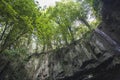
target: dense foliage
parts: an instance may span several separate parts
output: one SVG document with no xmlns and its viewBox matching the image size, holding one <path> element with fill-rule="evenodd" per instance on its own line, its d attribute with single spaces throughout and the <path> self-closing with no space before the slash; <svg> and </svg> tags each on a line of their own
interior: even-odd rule
<svg viewBox="0 0 120 80">
<path fill-rule="evenodd" d="M 49 7 L 45 9 L 38 7 L 38 3 L 37 3 L 33 0 L 0 0 L 0 53 L 6 53 L 10 51 L 14 52 L 21 54 L 22 53 L 27 53 L 40 52 L 49 50 L 61 47 L 66 45 L 76 40 L 81 38 L 87 31 L 91 31 L 97 24 L 98 23 L 96 20 L 95 16 L 94 11 L 91 7 L 91 4 L 92 0 L 88 1 L 84 0 L 82 1 L 62 0 L 61 2 L 57 2 L 55 6 L 53 7 Z M 91 17 L 88 16 L 92 16 L 92 21 L 91 18 Z"/>
</svg>

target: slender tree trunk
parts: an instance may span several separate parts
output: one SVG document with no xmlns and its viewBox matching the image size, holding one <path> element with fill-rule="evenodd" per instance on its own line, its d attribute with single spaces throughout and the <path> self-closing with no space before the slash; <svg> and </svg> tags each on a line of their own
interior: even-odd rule
<svg viewBox="0 0 120 80">
<path fill-rule="evenodd" d="M 46 47 L 45 43 L 44 41 L 42 52 L 44 52 Z"/>
<path fill-rule="evenodd" d="M 15 37 L 17 38 L 15 39 L 9 43 L 6 41 L 9 40 L 10 34 L 9 34 L 4 43 L 1 47 L 0 49 L 0 53 L 1 53 L 6 49 L 13 44 L 22 36 L 26 33 L 28 33 L 23 31 L 20 35 L 19 33 L 19 36 Z"/>
<path fill-rule="evenodd" d="M 85 19 L 81 18 L 80 21 L 81 21 L 90 29 L 88 30 L 92 30 L 91 26 L 89 24 Z"/>
<path fill-rule="evenodd" d="M 68 29 L 72 38 L 72 41 L 74 41 L 74 36 L 73 31 L 72 31 L 70 26 L 68 26 Z"/>
<path fill-rule="evenodd" d="M 8 22 L 6 22 L 5 25 L 5 27 L 1 35 L 0 40 L 2 40 L 4 35 L 6 31 L 8 26 Z"/>
</svg>

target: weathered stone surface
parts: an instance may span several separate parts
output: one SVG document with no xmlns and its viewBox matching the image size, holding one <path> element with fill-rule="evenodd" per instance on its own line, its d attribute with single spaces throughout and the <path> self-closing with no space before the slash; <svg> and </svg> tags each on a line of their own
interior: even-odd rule
<svg viewBox="0 0 120 80">
<path fill-rule="evenodd" d="M 103 4 L 102 12 L 103 20 L 97 29 L 96 29 L 91 33 L 90 37 L 86 39 L 85 37 L 82 39 L 74 42 L 67 46 L 60 49 L 55 50 L 39 54 L 37 54 L 34 56 L 30 56 L 29 61 L 24 65 L 21 63 L 15 63 L 18 61 L 10 61 L 2 56 L 0 59 L 1 63 L 0 64 L 0 80 L 119 80 L 120 78 L 120 35 L 119 37 L 120 31 L 120 17 L 119 19 L 120 13 L 120 0 L 102 0 Z"/>
<path fill-rule="evenodd" d="M 110 42 L 106 39 L 105 40 L 104 36 L 106 37 L 106 35 L 103 31 L 104 35 L 100 33 L 96 31 L 95 30 L 91 36 L 90 40 L 82 39 L 75 42 L 65 47 L 54 51 L 48 52 L 45 54 L 40 55 L 39 57 L 35 57 L 31 58 L 29 62 L 26 67 L 26 69 L 31 70 L 32 74 L 31 76 L 33 80 L 86 80 L 91 78 L 97 75 L 97 73 L 102 73 L 105 69 L 105 71 L 110 68 L 116 64 L 118 64 L 119 60 L 118 58 L 114 56 L 115 48 L 114 48 L 112 43 L 114 43 L 115 42 Z M 115 62 L 115 59 L 118 59 L 117 62 Z"/>
<path fill-rule="evenodd" d="M 120 62 L 119 57 L 119 48 L 117 49 L 115 48 L 120 46 L 110 37 L 106 33 L 99 29 L 96 29 L 89 38 L 86 39 L 84 38 L 80 40 L 74 42 L 67 46 L 57 50 L 55 50 L 48 52 L 39 54 L 36 56 L 32 56 L 29 61 L 26 65 L 22 65 L 22 63 L 21 62 L 19 66 L 19 63 L 13 62 L 8 64 L 7 63 L 9 61 L 8 59 L 7 61 L 5 57 L 3 61 L 2 59 L 0 60 L 5 62 L 5 64 L 0 66 L 0 79 L 3 80 L 10 80 L 8 79 L 17 80 L 15 79 L 20 80 L 22 77 L 22 80 L 110 80 L 111 74 L 116 78 L 111 79 L 112 80 L 113 80 L 118 77 L 119 75 L 119 67 Z M 6 64 L 7 64 L 7 68 L 6 69 Z M 118 73 L 117 71 L 116 69 L 118 69 Z M 4 72 L 1 71 L 5 70 L 4 71 Z M 15 73 L 18 72 L 18 74 Z M 113 75 L 112 73 L 113 73 L 115 74 Z M 20 77 L 17 76 L 20 75 Z M 14 77 L 13 75 L 14 73 Z"/>
<path fill-rule="evenodd" d="M 5 54 L 0 54 L 0 80 L 22 80 L 20 79 L 25 80 L 30 80 L 29 77 L 28 73 L 27 75 L 27 69 L 26 71 L 24 63 L 22 63 L 19 59 L 18 60 L 16 56 L 16 59 L 11 59 L 10 56 L 4 55 Z"/>
</svg>

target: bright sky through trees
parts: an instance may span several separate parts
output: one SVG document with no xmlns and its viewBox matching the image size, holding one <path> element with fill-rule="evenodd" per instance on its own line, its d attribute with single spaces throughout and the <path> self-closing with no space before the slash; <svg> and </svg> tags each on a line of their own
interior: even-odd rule
<svg viewBox="0 0 120 80">
<path fill-rule="evenodd" d="M 21 48 L 23 48 L 28 52 L 32 53 L 37 52 L 42 52 L 47 51 L 58 48 L 64 47 L 64 46 L 69 44 L 76 40 L 80 39 L 86 32 L 91 30 L 95 25 L 96 27 L 96 22 L 94 21 L 88 21 L 88 15 L 90 11 L 91 10 L 91 14 L 92 13 L 92 9 L 90 7 L 89 3 L 85 2 L 77 2 L 77 0 L 16 0 L 12 2 L 7 0 L 0 0 L 0 28 L 0 51 L 1 53 L 7 50 L 11 49 L 19 51 L 18 49 L 20 49 L 22 52 Z M 73 25 L 78 23 L 80 22 L 81 23 L 77 25 Z M 57 2 L 57 3 L 54 2 L 58 1 Z M 53 7 L 48 7 L 51 6 Z M 33 51 L 28 51 L 31 50 Z"/>
<path fill-rule="evenodd" d="M 41 7 L 46 6 L 46 7 L 53 6 L 54 6 L 56 1 L 61 1 L 59 0 L 36 0 L 34 1 L 38 1 Z"/>
</svg>

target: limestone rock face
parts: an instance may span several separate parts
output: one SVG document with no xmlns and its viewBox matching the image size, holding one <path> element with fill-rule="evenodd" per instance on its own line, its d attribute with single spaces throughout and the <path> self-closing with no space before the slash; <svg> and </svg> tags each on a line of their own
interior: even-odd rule
<svg viewBox="0 0 120 80">
<path fill-rule="evenodd" d="M 119 80 L 120 78 L 120 35 L 120 8 L 120 0 L 102 0 L 103 4 L 102 12 L 102 16 L 103 20 L 97 29 L 96 29 L 92 32 L 83 38 L 79 40 L 72 43 L 71 44 L 59 49 L 39 54 L 31 57 L 29 61 L 24 65 L 21 64 L 23 63 L 16 63 L 14 60 L 13 62 L 8 60 L 2 56 L 0 59 L 0 80 Z M 107 11 L 108 9 L 108 13 Z"/>
<path fill-rule="evenodd" d="M 58 49 L 57 51 L 53 52 L 47 54 L 47 57 L 44 57 L 44 60 L 41 60 L 44 62 L 42 62 L 40 67 L 37 69 L 39 70 L 37 74 L 36 73 L 36 78 L 39 80 L 43 80 L 41 79 L 45 80 L 47 79 L 54 80 L 64 79 L 65 77 L 69 77 L 74 75 L 74 74 L 80 70 L 80 67 L 82 67 L 83 62 L 87 61 L 93 58 L 94 58 L 94 57 L 91 50 L 86 48 L 89 47 L 89 45 L 87 46 L 86 44 L 82 44 L 82 46 L 79 42 L 78 44 L 72 44 L 64 48 Z M 39 68 L 44 68 L 42 69 Z M 85 47 L 86 45 L 87 47 Z M 44 79 L 43 78 L 44 76 Z"/>
<path fill-rule="evenodd" d="M 42 62 L 37 62 L 37 68 L 35 68 L 36 73 L 35 71 L 33 78 L 35 78 L 32 80 L 86 80 L 94 78 L 94 76 L 98 75 L 98 74 L 103 72 L 104 70 L 107 74 L 107 70 L 111 69 L 111 68 L 117 64 L 119 64 L 119 57 L 114 55 L 119 55 L 119 47 L 107 34 L 102 31 L 98 29 L 96 29 L 91 36 L 89 40 L 79 40 L 71 44 L 70 45 L 63 48 L 59 49 L 55 51 L 52 51 L 46 54 L 42 55 L 42 59 L 38 57 L 39 60 L 37 60 Z M 35 62 L 34 60 L 33 62 Z M 109 80 L 108 78 L 107 80 Z M 111 41 L 108 41 L 109 40 Z"/>
</svg>

